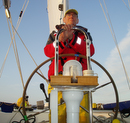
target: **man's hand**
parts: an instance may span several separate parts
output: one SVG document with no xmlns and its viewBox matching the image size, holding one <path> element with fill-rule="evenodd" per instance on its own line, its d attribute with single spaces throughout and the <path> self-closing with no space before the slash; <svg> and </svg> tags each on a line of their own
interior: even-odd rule
<svg viewBox="0 0 130 123">
<path fill-rule="evenodd" d="M 73 26 L 74 25 L 65 25 L 61 28 L 63 29 L 66 30 L 62 32 L 59 37 L 59 42 L 62 42 L 60 41 L 65 42 L 68 38 L 70 41 L 73 37 L 73 34 L 74 30 L 72 30 Z"/>
</svg>

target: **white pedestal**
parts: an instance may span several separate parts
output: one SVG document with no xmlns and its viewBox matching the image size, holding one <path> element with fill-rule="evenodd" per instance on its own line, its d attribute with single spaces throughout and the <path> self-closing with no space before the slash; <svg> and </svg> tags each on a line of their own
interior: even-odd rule
<svg viewBox="0 0 130 123">
<path fill-rule="evenodd" d="M 50 96 L 50 102 L 51 116 L 51 123 L 58 123 L 58 89 L 55 89 L 51 91 Z"/>
<path fill-rule="evenodd" d="M 82 91 L 78 89 L 77 90 L 73 90 L 69 89 L 71 90 L 63 91 L 63 98 L 66 104 L 67 112 L 67 123 L 79 123 L 79 110 L 80 102 L 82 101 L 83 97 L 83 91 Z"/>
</svg>

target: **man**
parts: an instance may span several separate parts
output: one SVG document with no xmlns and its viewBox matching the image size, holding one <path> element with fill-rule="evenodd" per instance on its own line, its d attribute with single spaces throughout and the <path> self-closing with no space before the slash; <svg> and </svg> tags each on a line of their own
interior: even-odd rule
<svg viewBox="0 0 130 123">
<path fill-rule="evenodd" d="M 59 54 L 79 54 L 86 55 L 86 47 L 85 36 L 79 31 L 74 31 L 72 28 L 77 25 L 79 21 L 78 17 L 78 13 L 77 10 L 73 9 L 68 9 L 70 10 L 67 10 L 64 16 L 63 21 L 66 24 L 56 25 L 56 29 L 58 30 L 62 29 L 66 30 L 60 34 L 59 37 Z M 55 40 L 56 32 L 54 31 L 50 34 L 47 44 L 44 49 L 44 52 L 47 57 L 54 57 L 55 55 Z M 75 60 L 75 56 L 68 56 L 70 57 L 65 57 L 59 58 L 58 65 L 59 65 L 58 67 L 59 71 L 58 69 L 59 74 L 62 74 L 63 68 L 64 63 L 65 63 L 70 60 Z M 58 118 L 59 123 L 62 122 L 62 123 L 66 123 L 65 116 L 66 118 L 65 109 L 65 104 L 58 107 L 58 113 L 59 117 Z M 83 27 L 80 26 L 80 28 L 82 28 L 88 33 L 89 37 L 87 37 L 91 40 L 90 49 L 90 53 L 91 57 L 93 55 L 95 51 L 94 52 L 94 47 L 92 43 L 92 39 L 89 32 L 87 32 L 87 29 Z M 49 67 L 48 75 L 49 81 L 51 75 L 54 75 L 54 59 L 53 59 Z M 80 62 L 83 68 L 83 70 L 86 70 L 87 68 L 87 60 L 78 57 L 77 60 L 78 61 Z M 86 121 L 86 113 L 82 112 L 84 111 L 80 109 L 80 119 L 79 117 L 80 123 L 85 123 Z M 81 103 L 84 108 L 87 101 L 86 102 L 86 98 L 84 95 L 84 98 Z M 58 102 L 59 104 L 61 97 L 62 99 L 62 94 L 60 91 L 58 94 Z M 48 92 L 50 93 L 52 88 L 51 88 L 49 84 L 48 88 Z"/>
<path fill-rule="evenodd" d="M 70 10 L 67 10 L 63 19 L 64 25 L 57 25 L 56 27 L 59 31 L 62 27 L 65 31 L 60 34 L 59 37 L 59 54 L 79 54 L 86 55 L 86 42 L 84 41 L 85 37 L 81 32 L 72 30 L 73 27 L 77 25 L 79 21 L 78 16 L 78 14 L 77 10 L 73 9 L 68 9 Z M 44 49 L 44 52 L 47 57 L 54 57 L 55 55 L 55 36 L 56 34 L 54 30 L 50 35 L 48 40 L 47 44 Z M 74 57 L 63 57 L 59 59 L 59 68 L 58 72 L 61 73 L 62 73 L 63 69 L 63 64 L 69 60 L 73 60 L 76 58 Z M 50 75 L 54 75 L 54 59 L 51 63 L 51 65 L 49 66 L 48 77 L 50 81 Z M 83 70 L 87 69 L 87 63 L 86 59 L 84 59 L 78 58 L 77 60 L 82 64 Z M 92 56 L 94 53 L 94 47 L 92 43 L 91 42 L 90 49 L 90 55 Z M 91 41 L 92 41 L 92 39 L 89 33 L 88 34 Z M 87 31 L 87 29 L 80 26 L 80 28 L 82 28 Z"/>
</svg>

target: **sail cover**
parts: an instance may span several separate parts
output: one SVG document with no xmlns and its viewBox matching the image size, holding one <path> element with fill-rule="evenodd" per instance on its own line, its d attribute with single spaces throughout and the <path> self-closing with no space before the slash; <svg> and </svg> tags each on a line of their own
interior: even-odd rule
<svg viewBox="0 0 130 123">
<path fill-rule="evenodd" d="M 68 0 L 48 0 L 47 6 L 48 14 L 49 22 L 50 34 L 54 29 L 55 31 L 55 25 L 59 24 L 63 24 L 63 17 L 66 10 L 68 10 L 69 6 Z M 63 4 L 63 8 L 62 10 L 62 6 Z"/>
</svg>

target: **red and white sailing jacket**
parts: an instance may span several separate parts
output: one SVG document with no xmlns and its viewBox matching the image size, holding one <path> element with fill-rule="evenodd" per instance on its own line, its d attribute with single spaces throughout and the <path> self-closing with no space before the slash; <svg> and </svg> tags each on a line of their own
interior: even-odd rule
<svg viewBox="0 0 130 123">
<path fill-rule="evenodd" d="M 73 32 L 73 37 L 71 41 L 67 40 L 64 44 L 64 42 L 59 42 L 59 55 L 62 54 L 79 54 L 86 55 L 86 44 L 85 37 L 81 32 L 77 31 L 74 34 Z M 44 49 L 44 52 L 47 57 L 51 57 L 50 58 L 55 56 L 55 33 L 54 31 L 50 34 L 47 44 Z M 75 57 L 77 56 L 67 56 L 59 58 L 59 63 L 58 70 L 59 68 L 58 72 L 62 74 L 63 68 L 64 63 L 65 63 L 69 60 L 75 60 Z M 48 77 L 50 81 L 50 76 L 53 75 L 54 75 L 54 70 L 55 60 L 53 59 L 49 67 L 48 73 Z M 87 69 L 87 60 L 82 58 L 77 57 L 77 62 L 78 60 L 81 64 L 84 71 L 85 70 Z M 95 50 L 92 42 L 92 38 L 91 37 L 90 52 L 91 57 L 94 54 Z M 91 34 L 89 33 L 88 33 L 89 35 Z"/>
</svg>

